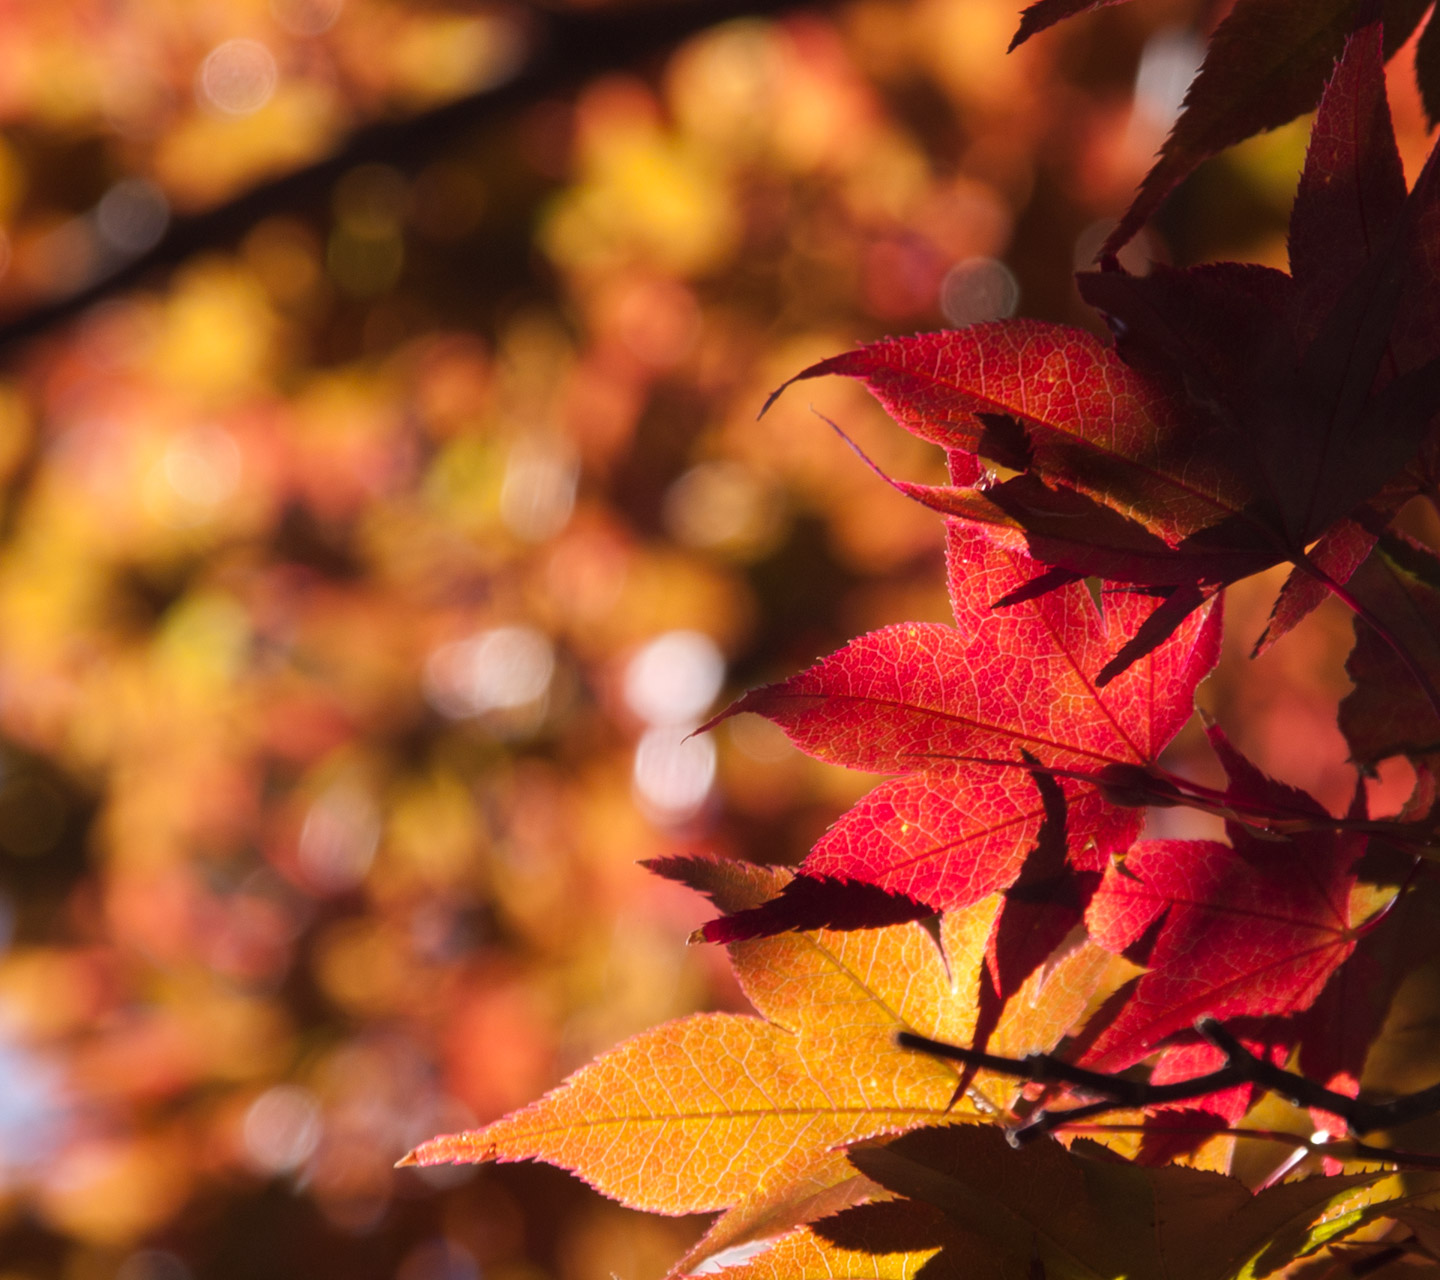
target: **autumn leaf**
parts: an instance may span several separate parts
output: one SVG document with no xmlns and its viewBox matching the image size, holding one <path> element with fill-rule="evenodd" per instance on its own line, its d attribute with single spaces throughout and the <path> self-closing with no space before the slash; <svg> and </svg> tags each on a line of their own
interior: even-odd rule
<svg viewBox="0 0 1440 1280">
<path fill-rule="evenodd" d="M 852 1150 L 851 1160 L 875 1181 L 899 1194 L 939 1210 L 965 1242 L 965 1275 L 1025 1276 L 1036 1258 L 1045 1276 L 1102 1280 L 1123 1276 L 1194 1280 L 1234 1280 L 1235 1276 L 1267 1276 L 1311 1245 L 1312 1225 L 1333 1205 L 1386 1175 L 1371 1173 L 1300 1180 L 1252 1194 L 1242 1183 L 1219 1174 L 1181 1167 L 1145 1168 L 1124 1161 L 1092 1143 L 1079 1139 L 1069 1151 L 1047 1137 L 1013 1151 L 993 1128 L 977 1127 L 967 1130 L 924 1129 L 885 1143 Z M 859 1207 L 815 1225 L 813 1231 L 849 1249 L 869 1236 L 884 1244 L 886 1220 L 899 1212 L 889 1204 Z M 938 1225 L 919 1237 L 928 1243 L 939 1237 Z"/>
<path fill-rule="evenodd" d="M 1433 19 L 1426 25 L 1416 49 L 1416 73 L 1426 115 L 1432 125 L 1440 122 L 1440 22 L 1437 22 Z"/>
<path fill-rule="evenodd" d="M 1010 45 L 1011 51 L 1037 33 L 1067 18 L 1092 10 L 1123 2 L 1123 0 L 1035 0 L 1022 12 L 1020 25 Z"/>
<path fill-rule="evenodd" d="M 1103 247 L 1102 254 L 1114 254 L 1129 241 L 1179 183 L 1206 158 L 1253 135 L 1281 126 L 1315 107 L 1335 62 L 1368 7 L 1359 0 L 1320 0 L 1305 5 L 1275 0 L 1238 0 L 1211 37 L 1204 61 L 1188 91 L 1178 119 L 1134 201 Z M 1023 12 L 1011 49 L 1060 20 L 1120 2 L 1116 0 L 1037 0 Z M 1405 44 L 1430 6 L 1430 0 L 1387 0 L 1382 7 L 1385 58 Z M 1440 120 L 1440 64 L 1433 51 L 1440 46 L 1440 26 L 1431 21 L 1421 36 L 1416 71 L 1431 123 Z"/>
<path fill-rule="evenodd" d="M 1344 518 L 1328 530 L 1307 552 L 1310 566 L 1319 569 L 1323 577 L 1297 567 L 1291 570 L 1278 594 L 1265 629 L 1255 645 L 1252 656 L 1260 656 L 1320 605 L 1330 594 L 1330 583 L 1346 585 L 1374 546 L 1377 535 L 1356 521 Z"/>
<path fill-rule="evenodd" d="M 935 916 L 935 907 L 865 882 L 802 874 L 789 881 L 778 895 L 763 904 L 707 923 L 697 933 L 698 938 L 721 945 L 789 930 L 806 931 L 821 928 L 840 930 L 877 927 Z"/>
<path fill-rule="evenodd" d="M 1118 513 L 1169 544 L 1241 510 L 1245 497 L 1240 481 L 1202 459 L 1166 459 L 1164 448 L 1184 430 L 1187 414 L 1160 382 L 1133 368 L 1089 333 L 1055 324 L 1023 319 L 883 340 L 822 361 L 803 370 L 772 395 L 771 402 L 793 383 L 832 374 L 854 378 L 865 386 L 899 425 L 924 440 L 1105 499 Z M 935 490 L 915 492 L 939 508 L 944 501 Z M 963 498 L 974 482 L 957 480 Z"/>
<path fill-rule="evenodd" d="M 1350 38 L 1322 99 L 1292 222 L 1292 273 L 1230 262 L 1133 276 L 1114 266 L 1079 277 L 1082 295 L 1108 318 L 1117 340 L 1112 350 L 1063 327 L 1018 321 L 880 342 L 813 365 L 795 380 L 835 373 L 860 379 L 903 427 L 948 449 L 1020 473 L 1002 481 L 897 487 L 950 516 L 975 521 L 980 502 L 995 512 L 985 519 L 1022 530 L 1032 557 L 1047 567 L 991 601 L 1002 608 L 1085 576 L 1143 588 L 1161 601 L 1098 673 L 1101 685 L 1161 641 L 1219 587 L 1286 560 L 1326 590 L 1339 590 L 1366 550 L 1363 510 L 1417 453 L 1440 404 L 1434 237 L 1440 183 L 1434 154 L 1407 197 L 1385 98 L 1381 27 L 1373 22 Z M 1275 618 L 1274 635 L 1293 625 L 1322 595 L 1297 581 L 1287 586 Z M 1383 524 L 1399 494 L 1370 519 Z M 1347 518 L 1361 523 L 1324 541 Z"/>
<path fill-rule="evenodd" d="M 893 1195 L 858 1171 L 848 1160 L 844 1147 L 823 1153 L 802 1149 L 771 1172 L 764 1186 L 722 1213 L 694 1245 L 672 1264 L 667 1280 L 674 1280 L 703 1266 L 710 1271 L 732 1250 L 750 1250 L 781 1237 L 796 1239 L 796 1228 L 860 1204 L 889 1200 Z M 772 1251 L 767 1248 L 761 1257 L 768 1257 Z"/>
<path fill-rule="evenodd" d="M 1401 982 L 1433 954 L 1432 924 L 1440 911 L 1440 885 L 1428 877 L 1411 886 L 1388 904 L 1379 917 L 1367 921 L 1353 951 L 1326 985 L 1317 1001 L 1296 1020 L 1295 1032 L 1299 1045 L 1299 1068 L 1307 1077 L 1338 1091 L 1356 1094 L 1370 1048 L 1375 1043 Z"/>
<path fill-rule="evenodd" d="M 760 1015 L 696 1014 L 644 1032 L 602 1055 L 537 1102 L 481 1129 L 431 1139 L 405 1157 L 408 1164 L 540 1159 L 574 1171 L 597 1189 L 629 1206 L 667 1213 L 711 1211 L 758 1201 L 746 1211 L 751 1217 L 783 1216 L 786 1199 L 814 1197 L 845 1175 L 833 1155 L 841 1143 L 924 1124 L 977 1118 L 966 1099 L 950 1110 L 957 1077 L 950 1067 L 897 1048 L 895 1031 L 914 1026 L 924 1034 L 965 1038 L 973 1028 L 974 994 L 994 903 L 941 921 L 944 952 L 918 923 L 843 933 L 792 934 L 737 945 L 730 950 L 736 976 Z M 690 859 L 663 869 L 705 884 L 720 901 L 744 902 L 789 877 L 783 870 Z"/>
<path fill-rule="evenodd" d="M 1153 931 L 1154 940 L 1143 960 L 1148 969 L 1129 1001 L 1086 1052 L 1082 1063 L 1097 1070 L 1116 1071 L 1139 1060 L 1177 1032 L 1188 1031 L 1201 1014 L 1220 1018 L 1297 1013 L 1311 1005 L 1330 976 L 1354 950 L 1357 935 L 1349 918 L 1349 893 L 1361 841 L 1352 835 L 1321 831 L 1296 834 L 1284 843 L 1260 839 L 1234 822 L 1229 827 L 1230 845 L 1209 841 L 1152 840 L 1140 842 L 1105 875 L 1085 917 L 1091 936 L 1101 945 L 1123 952 Z"/>
<path fill-rule="evenodd" d="M 874 1205 L 874 1212 L 860 1222 L 861 1233 L 851 1242 L 844 1234 L 854 1220 L 842 1214 L 825 1219 L 824 1232 L 811 1226 L 785 1236 L 756 1256 L 721 1271 L 725 1280 L 916 1280 L 923 1274 L 924 1280 L 965 1280 L 976 1275 L 952 1250 L 942 1253 L 942 1246 L 962 1244 L 964 1240 L 935 1208 L 912 1201 L 891 1201 Z"/>
<path fill-rule="evenodd" d="M 974 902 L 1014 881 L 1044 821 L 1045 803 L 1027 771 L 1030 766 L 1093 775 L 1109 766 L 1150 767 L 1191 713 L 1194 688 L 1216 657 L 1218 611 L 1195 616 L 1173 640 L 1101 692 L 1092 676 L 1147 605 L 1131 596 L 1109 595 L 1101 612 L 1079 583 L 1001 611 L 989 611 L 989 601 L 1031 578 L 1034 565 L 1024 553 L 1005 550 L 969 528 L 951 524 L 949 534 L 950 591 L 959 628 L 910 623 L 866 635 L 797 677 L 747 694 L 723 715 L 755 710 L 779 724 L 800 747 L 821 758 L 855 768 L 900 773 L 857 804 L 816 846 L 801 868 L 805 877 L 856 880 L 943 910 Z M 1071 864 L 1097 871 L 1134 836 L 1138 814 L 1108 804 L 1095 790 L 1065 778 Z M 782 900 L 747 923 L 764 929 L 793 927 Z M 740 925 L 719 921 L 705 936 L 732 939 Z"/>
<path fill-rule="evenodd" d="M 1366 6 L 1358 0 L 1314 0 L 1302 5 L 1279 0 L 1239 0 L 1211 36 L 1204 63 L 1186 95 L 1182 111 L 1136 197 L 1103 248 L 1103 254 L 1115 254 L 1152 217 L 1167 195 L 1204 159 L 1255 134 L 1278 127 L 1315 107 L 1335 62 Z M 1404 44 L 1429 6 L 1428 0 L 1388 0 L 1383 9 L 1386 56 Z"/>
<path fill-rule="evenodd" d="M 1407 199 L 1385 95 L 1379 26 L 1373 23 L 1353 35 L 1323 97 L 1291 221 L 1291 275 L 1229 263 L 1135 277 L 1116 270 L 1082 275 L 1082 293 L 1117 325 L 1117 352 L 1130 363 L 1158 377 L 1181 378 L 1193 398 L 1210 409 L 1190 430 L 1198 453 L 1244 474 L 1252 495 L 1245 503 L 1245 523 L 1269 529 L 1288 559 L 1372 495 L 1412 456 L 1436 409 L 1435 387 L 1429 373 L 1434 350 L 1396 351 L 1390 334 L 1397 329 L 1416 341 L 1413 312 L 1434 287 L 1423 275 L 1419 229 L 1435 199 L 1433 160 Z"/>
<path fill-rule="evenodd" d="M 1355 687 L 1340 704 L 1339 723 L 1355 760 L 1367 765 L 1396 754 L 1422 755 L 1440 745 L 1440 712 L 1434 692 L 1440 685 L 1440 562 L 1431 551 L 1400 533 L 1388 533 L 1352 577 L 1348 590 L 1362 604 L 1366 615 L 1355 619 L 1356 641 L 1345 667 Z"/>
</svg>

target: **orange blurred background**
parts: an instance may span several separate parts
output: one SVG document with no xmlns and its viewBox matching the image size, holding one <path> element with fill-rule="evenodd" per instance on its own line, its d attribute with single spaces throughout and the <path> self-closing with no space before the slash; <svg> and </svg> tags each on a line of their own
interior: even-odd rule
<svg viewBox="0 0 1440 1280">
<path fill-rule="evenodd" d="M 834 417 L 887 472 L 938 480 L 941 463 L 849 385 L 810 382 L 756 420 L 768 393 L 807 363 L 865 339 L 1018 314 L 1093 326 L 1073 287 L 1169 127 L 1217 6 L 1194 0 L 1141 0 L 1056 28 L 1007 58 L 1017 0 L 863 0 L 795 8 L 584 7 L 334 0 L 10 0 L 0 38 L 0 1280 L 180 1280 L 344 1276 L 354 1280 L 655 1280 L 703 1223 L 649 1219 L 612 1207 L 560 1172 L 530 1167 L 393 1171 L 412 1143 L 518 1107 L 616 1040 L 691 1009 L 737 1004 L 722 954 L 683 945 L 706 905 L 636 866 L 641 858 L 701 850 L 792 863 L 868 782 L 807 760 L 754 716 L 687 737 L 723 701 L 889 620 L 945 617 L 938 518 L 895 494 L 817 416 Z M 1227 658 L 1201 698 L 1262 765 L 1342 806 L 1352 778 L 1333 718 L 1350 624 L 1324 609 L 1257 665 L 1247 662 L 1275 584 L 1233 592 Z M 1284 226 L 1307 135 L 1303 120 L 1207 164 L 1130 251 L 1129 266 L 1234 255 L 1284 265 Z M 1404 54 L 1392 66 L 1392 100 L 1412 175 L 1426 141 Z M 1193 732 L 1176 745 L 1172 768 L 1209 769 Z M 1381 810 L 1407 783 L 1385 774 L 1375 786 Z M 600 32 L 611 61 L 575 55 Z"/>
</svg>

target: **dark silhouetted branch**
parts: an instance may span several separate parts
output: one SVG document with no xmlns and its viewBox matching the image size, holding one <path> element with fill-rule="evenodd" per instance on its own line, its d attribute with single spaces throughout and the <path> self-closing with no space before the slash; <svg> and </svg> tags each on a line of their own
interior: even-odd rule
<svg viewBox="0 0 1440 1280">
<path fill-rule="evenodd" d="M 1213 1018 L 1201 1018 L 1196 1025 L 1197 1032 L 1226 1055 L 1226 1064 L 1213 1072 L 1187 1080 L 1158 1085 L 1085 1069 L 1047 1054 L 1033 1054 L 1017 1060 L 932 1040 L 909 1032 L 898 1033 L 899 1046 L 1041 1084 L 1064 1084 L 1098 1099 L 1063 1111 L 1042 1109 L 1007 1132 L 1015 1146 L 1055 1129 L 1113 1111 L 1195 1100 L 1245 1083 L 1275 1092 L 1298 1107 L 1315 1108 L 1341 1117 L 1356 1137 L 1440 1113 L 1440 1085 L 1382 1102 L 1343 1095 L 1255 1056 Z M 1362 1158 L 1410 1160 L 1404 1153 L 1356 1144 Z"/>
<path fill-rule="evenodd" d="M 0 322 L 0 351 L 34 338 L 82 313 L 85 309 L 203 251 L 230 245 L 265 217 L 320 199 L 343 173 L 359 163 L 384 162 L 405 169 L 418 167 L 466 132 L 554 94 L 571 91 L 587 79 L 610 70 L 632 69 L 717 23 L 749 16 L 767 16 L 795 7 L 794 0 L 698 0 L 694 3 L 640 5 L 616 12 L 526 10 L 527 50 L 516 72 L 500 84 L 406 119 L 378 122 L 354 130 L 339 149 L 309 165 L 257 185 L 213 209 L 173 219 L 162 238 L 147 251 L 117 261 L 70 292 Z"/>
</svg>

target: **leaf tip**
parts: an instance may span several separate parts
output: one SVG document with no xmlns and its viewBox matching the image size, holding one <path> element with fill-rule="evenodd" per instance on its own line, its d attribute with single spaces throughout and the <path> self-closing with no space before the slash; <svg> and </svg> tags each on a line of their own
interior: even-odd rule
<svg viewBox="0 0 1440 1280">
<path fill-rule="evenodd" d="M 797 382 L 825 375 L 836 371 L 836 366 L 845 357 L 833 357 L 807 367 L 785 381 L 769 395 L 757 416 L 757 420 L 763 418 L 773 405 L 788 388 Z"/>
<path fill-rule="evenodd" d="M 1094 680 L 1095 688 L 1103 688 L 1130 666 L 1132 660 L 1122 652 L 1100 669 Z"/>
<path fill-rule="evenodd" d="M 711 731 L 723 722 L 742 711 L 750 709 L 742 706 L 749 694 L 733 702 L 687 734 L 684 741 L 688 742 L 692 738 Z"/>
<path fill-rule="evenodd" d="M 497 1158 L 497 1151 L 493 1142 L 488 1140 L 484 1128 L 434 1136 L 414 1147 L 395 1164 L 395 1168 L 422 1167 L 444 1164 L 474 1164 L 487 1163 Z"/>
<path fill-rule="evenodd" d="M 757 415 L 756 421 L 763 419 L 773 405 L 796 379 L 791 377 L 770 393 Z"/>
</svg>

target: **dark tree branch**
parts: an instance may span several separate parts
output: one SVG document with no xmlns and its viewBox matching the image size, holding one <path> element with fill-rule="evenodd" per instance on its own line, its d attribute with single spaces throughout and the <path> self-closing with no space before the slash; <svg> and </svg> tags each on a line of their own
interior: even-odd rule
<svg viewBox="0 0 1440 1280">
<path fill-rule="evenodd" d="M 1064 1126 L 1109 1112 L 1198 1099 L 1246 1083 L 1278 1093 L 1297 1107 L 1315 1108 L 1341 1117 L 1355 1137 L 1440 1113 L 1440 1085 L 1379 1103 L 1341 1094 L 1255 1056 L 1213 1018 L 1201 1018 L 1195 1026 L 1202 1036 L 1226 1055 L 1226 1065 L 1213 1072 L 1184 1081 L 1156 1085 L 1081 1068 L 1045 1053 L 1013 1059 L 936 1041 L 908 1032 L 898 1032 L 897 1043 L 902 1047 L 1042 1084 L 1064 1084 L 1098 1099 L 1067 1110 L 1041 1110 L 1007 1131 L 1014 1146 Z M 1373 1158 L 1411 1160 L 1404 1153 L 1354 1144 L 1357 1150 Z"/>
<path fill-rule="evenodd" d="M 309 165 L 253 187 L 221 205 L 201 213 L 175 218 L 152 249 L 120 261 L 68 293 L 0 322 L 0 352 L 33 338 L 75 317 L 95 303 L 135 285 L 203 250 L 231 245 L 263 218 L 324 197 L 330 186 L 351 167 L 364 162 L 385 162 L 404 169 L 417 168 L 462 134 L 554 94 L 572 91 L 587 79 L 611 69 L 634 68 L 712 25 L 740 17 L 769 15 L 795 7 L 795 0 L 695 0 L 685 4 L 659 3 L 633 6 L 620 12 L 550 11 L 533 8 L 527 12 L 527 53 L 522 67 L 506 82 L 403 120 L 376 122 L 353 131 L 340 149 Z"/>
</svg>

